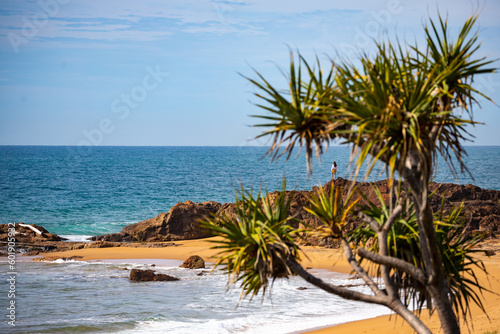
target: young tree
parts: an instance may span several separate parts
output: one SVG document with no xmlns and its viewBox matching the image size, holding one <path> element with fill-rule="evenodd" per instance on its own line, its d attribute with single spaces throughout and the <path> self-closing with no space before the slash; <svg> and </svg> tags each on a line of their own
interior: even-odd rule
<svg viewBox="0 0 500 334">
<path fill-rule="evenodd" d="M 451 284 L 450 274 L 443 265 L 442 240 L 437 240 L 436 221 L 429 202 L 428 186 L 435 168 L 438 153 L 446 160 L 452 172 L 467 170 L 462 157 L 467 153 L 461 143 L 471 137 L 465 127 L 477 124 L 472 115 L 477 96 L 487 97 L 472 86 L 474 78 L 478 74 L 494 72 L 486 58 L 474 58 L 479 48 L 478 34 L 471 32 L 478 16 L 473 16 L 466 21 L 456 39 L 450 40 L 447 22 L 441 18 L 424 27 L 426 46 L 422 51 L 416 44 L 403 47 L 399 42 L 394 45 L 389 42 L 376 44 L 376 54 L 372 57 L 366 54 L 360 56 L 359 65 L 349 62 L 333 64 L 325 76 L 319 67 L 315 69 L 299 54 L 297 67 L 292 53 L 289 76 L 289 97 L 271 85 L 261 74 L 257 73 L 258 80 L 248 79 L 260 90 L 256 95 L 264 102 L 258 105 L 272 114 L 258 116 L 267 122 L 257 125 L 269 128 L 260 136 L 272 136 L 273 141 L 269 153 L 275 158 L 285 154 L 289 157 L 296 146 L 305 148 L 309 172 L 315 149 L 317 157 L 332 140 L 339 139 L 352 146 L 356 161 L 356 176 L 364 163 L 368 164 L 367 176 L 378 162 L 384 164 L 388 172 L 390 186 L 394 188 L 403 180 L 409 185 L 412 212 L 405 197 L 395 192 L 396 199 L 378 220 L 366 213 L 359 214 L 377 236 L 377 252 L 361 247 L 357 249 L 358 256 L 379 265 L 385 289 L 380 288 L 361 266 L 342 230 L 343 205 L 335 205 L 338 199 L 333 188 L 329 194 L 321 192 L 311 200 L 311 212 L 317 215 L 329 228 L 333 237 L 340 238 L 346 256 L 355 271 L 372 290 L 372 296 L 325 283 L 302 268 L 297 259 L 297 245 L 293 242 L 288 228 L 277 233 L 278 224 L 268 224 L 263 216 L 256 220 L 247 214 L 253 210 L 242 209 L 235 219 L 216 217 L 209 224 L 228 241 L 221 248 L 233 255 L 255 255 L 258 259 L 246 266 L 237 261 L 227 268 L 237 276 L 241 273 L 256 270 L 253 284 L 243 286 L 244 290 L 256 292 L 267 283 L 267 277 L 274 277 L 272 270 L 259 271 L 267 261 L 273 266 L 283 267 L 285 273 L 295 273 L 324 290 L 345 298 L 385 305 L 402 317 L 419 333 L 431 333 L 428 329 L 408 308 L 400 291 L 398 273 L 403 273 L 427 296 L 428 306 L 437 310 L 444 334 L 459 333 L 460 327 L 453 306 L 456 301 L 456 290 L 468 282 L 458 280 Z M 397 256 L 389 248 L 388 237 L 396 222 L 413 214 L 418 232 L 418 250 L 421 262 L 412 262 Z M 227 231 L 230 225 L 241 227 L 242 216 L 260 227 L 245 243 Z M 261 241 L 260 246 L 253 244 L 255 252 L 245 253 L 256 239 Z M 263 237 L 262 230 L 274 238 Z M 242 206 L 244 199 L 236 201 Z M 261 256 L 268 251 L 270 257 Z"/>
</svg>

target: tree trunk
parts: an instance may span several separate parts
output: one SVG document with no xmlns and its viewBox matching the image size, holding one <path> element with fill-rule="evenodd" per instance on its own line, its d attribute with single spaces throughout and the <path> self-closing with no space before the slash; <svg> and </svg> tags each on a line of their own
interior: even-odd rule
<svg viewBox="0 0 500 334">
<path fill-rule="evenodd" d="M 394 299 L 394 302 L 388 307 L 391 309 L 405 320 L 418 334 L 433 334 L 420 319 L 418 316 L 417 316 L 401 303 L 399 299 Z"/>
<path fill-rule="evenodd" d="M 435 305 L 441 324 L 444 334 L 460 334 L 460 328 L 455 314 L 452 305 L 444 274 L 442 260 L 437 244 L 437 240 L 434 227 L 433 214 L 427 199 L 423 208 L 418 208 L 417 217 L 420 229 L 425 232 L 420 234 L 420 239 L 426 238 L 431 256 L 431 264 L 432 268 L 430 272 L 431 274 L 428 284 L 428 289 Z"/>
<path fill-rule="evenodd" d="M 455 314 L 452 305 L 444 274 L 442 259 L 438 246 L 435 230 L 433 213 L 428 198 L 428 178 L 424 176 L 416 170 L 406 170 L 403 177 L 408 181 L 414 200 L 417 217 L 417 221 L 419 228 L 419 237 L 425 271 L 429 279 L 427 286 L 440 320 L 441 325 L 444 334 L 460 334 L 460 328 Z"/>
</svg>

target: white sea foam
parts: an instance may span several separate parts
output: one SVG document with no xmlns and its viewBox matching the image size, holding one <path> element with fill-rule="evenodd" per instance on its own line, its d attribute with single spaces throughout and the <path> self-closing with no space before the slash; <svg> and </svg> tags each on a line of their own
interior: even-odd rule
<svg viewBox="0 0 500 334">
<path fill-rule="evenodd" d="M 91 240 L 87 240 L 92 236 L 88 235 L 60 235 L 61 238 L 64 238 L 68 240 L 66 241 L 73 242 L 91 242 Z"/>
<path fill-rule="evenodd" d="M 153 267 L 151 261 L 122 260 L 116 261 L 54 261 L 50 263 L 18 263 L 23 274 L 23 287 L 26 293 L 22 297 L 22 302 L 37 307 L 25 311 L 31 329 L 35 332 L 53 330 L 71 325 L 76 330 L 89 324 L 82 318 L 91 319 L 95 330 L 113 333 L 271 333 L 294 333 L 390 313 L 387 308 L 344 300 L 321 290 L 296 277 L 274 281 L 271 297 L 267 294 L 262 304 L 260 294 L 252 302 L 242 301 L 238 304 L 240 291 L 237 286 L 227 290 L 227 274 L 221 270 L 191 270 L 178 267 L 179 263 L 158 263 Z M 127 280 L 131 268 L 152 269 L 156 272 L 178 277 L 181 281 L 171 282 L 148 282 L 134 283 Z M 321 270 L 310 271 L 331 284 L 359 284 L 360 280 L 350 280 L 347 275 Z M 58 303 L 45 303 L 35 291 L 44 290 L 49 300 L 58 300 Z M 353 289 L 369 293 L 368 287 L 360 286 Z M 54 314 L 58 314 L 60 320 L 54 320 Z"/>
<path fill-rule="evenodd" d="M 178 267 L 184 262 L 179 260 L 163 259 L 149 259 L 141 258 L 139 259 L 116 259 L 94 260 L 90 262 L 99 262 L 104 264 L 111 263 L 109 264 L 138 265 L 155 265 L 152 267 L 161 268 L 167 268 Z"/>
<path fill-rule="evenodd" d="M 243 309 L 240 316 L 229 319 L 212 319 L 198 320 L 194 319 L 183 321 L 162 320 L 138 321 L 137 328 L 123 333 L 173 333 L 180 334 L 203 333 L 209 334 L 232 333 L 245 333 L 252 334 L 271 333 L 275 334 L 286 333 L 300 333 L 314 329 L 332 326 L 343 323 L 385 315 L 390 313 L 387 308 L 380 306 L 370 306 L 357 303 L 357 306 L 351 305 L 347 307 L 341 302 L 336 302 L 334 296 L 331 301 L 315 301 L 316 307 L 311 308 L 311 304 L 307 301 L 300 307 L 294 305 L 289 313 L 277 313 L 273 312 L 261 313 L 246 313 Z"/>
<path fill-rule="evenodd" d="M 257 298 L 250 303 L 244 301 L 238 309 L 234 309 L 239 291 L 236 289 L 227 295 L 221 290 L 217 294 L 217 286 L 222 290 L 226 278 L 225 274 L 219 274 L 204 280 L 200 284 L 206 285 L 208 290 L 206 294 L 191 296 L 191 301 L 184 305 L 185 310 L 190 310 L 190 316 L 184 317 L 169 316 L 165 319 L 149 319 L 137 322 L 137 327 L 124 333 L 215 333 L 271 333 L 275 334 L 284 333 L 295 333 L 357 320 L 365 319 L 390 313 L 388 308 L 344 300 L 309 285 L 298 277 L 294 277 L 288 280 L 276 281 L 272 291 L 272 302 L 267 295 L 263 303 Z M 320 271 L 315 273 L 327 281 L 337 284 L 355 284 L 360 282 L 347 279 L 347 275 Z M 359 287 L 355 290 L 367 292 L 367 287 Z M 304 290 L 298 290 L 297 287 L 308 287 Z M 208 287 L 215 287 L 213 291 Z"/>
</svg>

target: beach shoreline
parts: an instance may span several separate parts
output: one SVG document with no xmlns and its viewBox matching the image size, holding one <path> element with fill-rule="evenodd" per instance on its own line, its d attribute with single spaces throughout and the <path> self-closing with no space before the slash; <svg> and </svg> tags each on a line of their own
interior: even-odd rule
<svg viewBox="0 0 500 334">
<path fill-rule="evenodd" d="M 185 240 L 164 248 L 128 247 L 88 248 L 55 252 L 48 252 L 40 254 L 51 258 L 49 259 L 78 257 L 81 261 L 116 260 L 146 259 L 152 262 L 160 260 L 172 260 L 183 261 L 192 255 L 199 255 L 207 261 L 212 263 L 216 261 L 215 256 L 219 250 L 211 249 L 217 242 L 217 237 L 205 239 Z M 303 333 L 322 334 L 337 333 L 343 334 L 352 333 L 374 333 L 379 334 L 413 333 L 412 329 L 393 314 L 367 319 L 339 324 L 332 327 L 320 327 L 299 332 Z M 309 269 L 325 269 L 335 272 L 349 274 L 352 270 L 340 250 L 313 246 L 303 246 L 302 266 Z M 487 317 L 476 305 L 472 306 L 472 315 L 474 320 L 472 333 L 478 333 L 482 334 L 491 331 L 500 330 L 500 295 L 485 292 L 483 302 L 491 322 Z M 484 261 L 488 272 L 488 276 L 478 270 L 477 274 L 480 281 L 491 291 L 500 291 L 500 254 L 489 257 L 480 254 L 479 258 Z M 421 318 L 428 325 L 432 332 L 439 333 L 439 321 L 436 314 L 430 316 L 424 311 Z M 462 323 L 462 332 L 467 333 L 467 326 Z M 498 248 L 500 243 L 495 242 L 494 248 Z"/>
</svg>

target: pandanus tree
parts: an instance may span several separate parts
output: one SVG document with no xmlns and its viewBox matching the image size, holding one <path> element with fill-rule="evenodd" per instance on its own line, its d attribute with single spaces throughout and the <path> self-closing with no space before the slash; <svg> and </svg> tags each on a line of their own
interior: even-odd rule
<svg viewBox="0 0 500 334">
<path fill-rule="evenodd" d="M 221 246 L 230 265 L 226 268 L 236 276 L 244 275 L 243 291 L 254 293 L 267 284 L 267 278 L 276 276 L 271 268 L 281 268 L 280 272 L 297 274 L 324 290 L 345 298 L 384 305 L 403 317 L 418 333 L 430 333 L 428 329 L 408 307 L 408 296 L 426 301 L 426 306 L 437 312 L 444 333 L 460 333 L 458 316 L 467 314 L 469 301 L 481 304 L 477 295 L 470 289 L 470 285 L 479 286 L 478 280 L 459 279 L 474 265 L 481 265 L 468 255 L 477 239 L 465 239 L 449 229 L 445 234 L 454 238 L 443 239 L 440 226 L 454 226 L 460 219 L 453 211 L 449 217 L 435 216 L 430 205 L 428 185 L 435 170 L 438 154 L 446 161 L 452 173 L 468 171 L 464 162 L 465 150 L 462 143 L 472 137 L 467 127 L 476 125 L 473 112 L 478 97 L 488 98 L 473 86 L 475 76 L 493 72 L 492 61 L 476 56 L 479 48 L 478 33 L 473 31 L 478 16 L 472 16 L 465 23 L 455 39 L 451 39 L 447 22 L 440 17 L 425 26 L 425 47 L 387 42 L 376 43 L 375 55 L 361 54 L 358 60 L 333 63 L 325 74 L 318 59 L 313 67 L 300 55 L 296 59 L 292 53 L 288 76 L 289 88 L 285 91 L 275 88 L 257 71 L 257 79 L 248 79 L 257 89 L 258 105 L 266 110 L 266 114 L 255 116 L 266 121 L 258 126 L 267 128 L 260 136 L 271 136 L 272 144 L 268 152 L 273 159 L 285 154 L 288 159 L 296 147 L 305 148 L 309 172 L 312 173 L 312 160 L 315 152 L 318 157 L 332 141 L 337 140 L 352 147 L 355 177 L 365 163 L 368 167 L 365 177 L 369 175 L 377 164 L 385 166 L 393 199 L 383 211 L 366 208 L 359 212 L 377 247 L 363 247 L 352 242 L 363 240 L 358 232 L 357 239 L 343 230 L 345 214 L 353 206 L 339 202 L 338 189 L 322 190 L 310 199 L 309 211 L 317 216 L 324 223 L 323 232 L 341 240 L 345 254 L 353 269 L 370 287 L 372 294 L 366 294 L 325 283 L 302 268 L 298 260 L 298 245 L 293 241 L 300 233 L 291 233 L 287 219 L 281 218 L 281 224 L 256 213 L 258 206 L 247 207 L 248 198 L 237 198 L 237 205 L 241 208 L 235 218 L 215 217 L 206 224 L 227 241 Z M 400 245 L 395 231 L 413 232 L 412 246 L 417 255 L 405 258 L 403 250 L 397 251 Z M 378 266 L 384 289 L 373 279 L 361 265 L 361 258 Z M 233 233 L 235 229 L 251 233 L 244 240 Z M 408 196 L 398 188 L 403 180 L 410 187 Z M 267 205 L 264 210 L 282 212 L 282 208 Z M 245 254 L 254 261 L 246 260 L 246 266 L 237 261 Z M 248 222 L 259 227 L 249 231 Z M 465 256 L 450 256 L 451 249 L 455 252 Z M 250 285 L 248 273 L 254 273 Z M 417 309 L 421 309 L 423 304 L 418 302 Z M 263 201 L 259 194 L 257 202 Z"/>
</svg>

